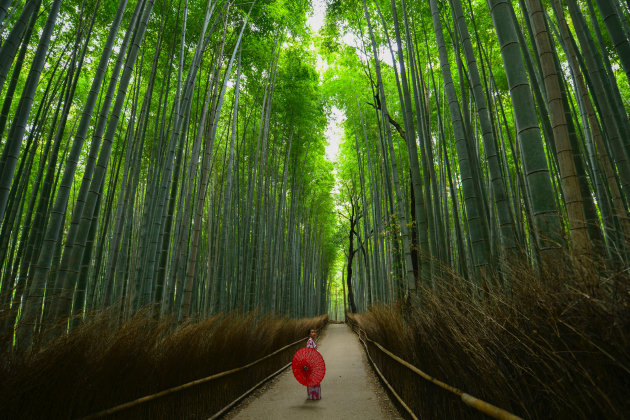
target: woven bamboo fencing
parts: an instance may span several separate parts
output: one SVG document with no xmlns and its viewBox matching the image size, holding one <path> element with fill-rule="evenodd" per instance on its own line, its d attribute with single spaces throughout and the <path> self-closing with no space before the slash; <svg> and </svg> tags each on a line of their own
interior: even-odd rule
<svg viewBox="0 0 630 420">
<path fill-rule="evenodd" d="M 472 409 L 465 418 L 485 418 L 489 416 L 498 420 L 523 420 L 523 419 L 502 409 L 463 392 L 428 375 L 389 351 L 378 343 L 370 339 L 358 325 L 349 320 L 348 324 L 357 335 L 365 348 L 368 357 L 379 375 L 395 398 L 395 403 L 400 407 L 403 414 L 408 417 L 417 420 L 415 413 L 426 412 L 426 407 L 421 407 L 427 403 L 435 403 L 436 397 L 435 393 L 442 394 L 447 407 L 452 405 L 454 399 L 453 394 L 460 397 L 462 402 L 468 405 Z M 453 413 L 453 418 L 457 417 L 461 418 L 461 413 Z"/>
<path fill-rule="evenodd" d="M 303 347 L 308 337 L 304 337 L 260 359 L 241 367 L 223 372 L 150 395 L 129 402 L 82 418 L 79 420 L 93 420 L 97 419 L 122 420 L 153 419 L 157 420 L 212 419 L 218 418 L 249 393 L 290 366 L 290 361 L 293 355 L 299 348 Z"/>
</svg>

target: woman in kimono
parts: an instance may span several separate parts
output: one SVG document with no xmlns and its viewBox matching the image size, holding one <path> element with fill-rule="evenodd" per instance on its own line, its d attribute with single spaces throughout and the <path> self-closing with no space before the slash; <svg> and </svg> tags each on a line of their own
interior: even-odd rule
<svg viewBox="0 0 630 420">
<path fill-rule="evenodd" d="M 307 395 L 309 400 L 321 400 L 321 389 L 320 384 L 316 385 L 311 387 L 307 387 Z M 316 331 L 313 329 L 309 329 L 309 334 L 308 332 L 309 338 L 306 347 L 308 348 L 317 349 L 317 345 L 314 340 L 316 336 Z"/>
</svg>

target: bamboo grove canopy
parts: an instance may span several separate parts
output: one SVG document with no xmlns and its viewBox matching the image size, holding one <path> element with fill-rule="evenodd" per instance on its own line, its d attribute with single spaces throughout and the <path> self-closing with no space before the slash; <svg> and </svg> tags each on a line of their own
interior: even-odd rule
<svg viewBox="0 0 630 420">
<path fill-rule="evenodd" d="M 404 303 L 422 288 L 465 287 L 482 299 L 498 287 L 508 290 L 519 266 L 554 275 L 563 282 L 613 278 L 628 267 L 630 228 L 628 216 L 630 136 L 629 105 L 630 49 L 629 2 L 614 0 L 430 0 L 416 3 L 405 0 L 334 0 L 329 2 L 318 45 L 327 62 L 322 82 L 330 102 L 345 114 L 338 164 L 340 230 L 338 237 L 344 248 L 344 287 L 348 287 L 349 310 L 362 312 L 377 301 Z"/>
<path fill-rule="evenodd" d="M 264 2 L 127 0 L 29 1 L 0 4 L 3 35 L 0 53 L 0 90 L 2 94 L 2 142 L 0 202 L 2 279 L 0 300 L 3 332 L 15 335 L 15 344 L 24 347 L 40 333 L 62 334 L 101 309 L 111 309 L 117 319 L 125 319 L 149 304 L 155 317 L 172 316 L 176 322 L 232 310 L 274 312 L 299 317 L 326 311 L 326 282 L 335 254 L 329 238 L 333 235 L 332 164 L 324 158 L 326 115 L 313 53 L 308 50 L 309 34 L 304 25 L 309 4 Z"/>
<path fill-rule="evenodd" d="M 171 316 L 178 322 L 232 310 L 274 312 L 295 316 L 312 316 L 327 311 L 337 271 L 341 265 L 352 311 L 365 310 L 374 302 L 410 298 L 418 289 L 454 281 L 482 297 L 495 287 L 510 288 L 509 265 L 522 264 L 541 270 L 568 264 L 575 273 L 621 272 L 629 265 L 630 123 L 628 116 L 630 53 L 628 15 L 630 3 L 616 0 L 487 0 L 408 2 L 401 0 L 340 0 L 326 2 L 326 21 L 317 33 L 306 23 L 313 6 L 309 1 L 128 0 L 0 0 L 0 147 L 0 257 L 2 330 L 23 347 L 44 331 L 46 336 L 63 334 L 100 310 L 112 310 L 121 320 L 149 306 L 156 317 Z M 345 114 L 340 152 L 334 164 L 325 157 L 327 117 L 335 106 Z"/>
</svg>

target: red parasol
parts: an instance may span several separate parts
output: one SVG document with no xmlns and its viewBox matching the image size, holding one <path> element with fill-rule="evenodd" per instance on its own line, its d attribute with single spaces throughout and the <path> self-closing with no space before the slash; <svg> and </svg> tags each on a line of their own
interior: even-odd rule
<svg viewBox="0 0 630 420">
<path fill-rule="evenodd" d="M 295 353 L 292 362 L 292 369 L 295 377 L 303 386 L 314 386 L 320 384 L 325 375 L 325 363 L 322 356 L 317 350 L 310 348 L 302 348 Z"/>
</svg>

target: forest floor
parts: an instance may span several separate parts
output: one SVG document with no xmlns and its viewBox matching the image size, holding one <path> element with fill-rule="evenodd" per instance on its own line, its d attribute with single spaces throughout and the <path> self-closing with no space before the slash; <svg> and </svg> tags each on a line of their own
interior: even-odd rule
<svg viewBox="0 0 630 420">
<path fill-rule="evenodd" d="M 351 419 L 374 420 L 396 420 L 402 418 L 388 397 L 367 361 L 364 350 L 355 334 L 344 324 L 330 324 L 327 328 L 318 349 L 326 362 L 326 375 L 322 383 L 322 399 L 318 401 L 307 400 L 306 389 L 296 381 L 290 368 L 268 383 L 227 414 L 224 419 L 236 420 L 295 419 Z"/>
</svg>

